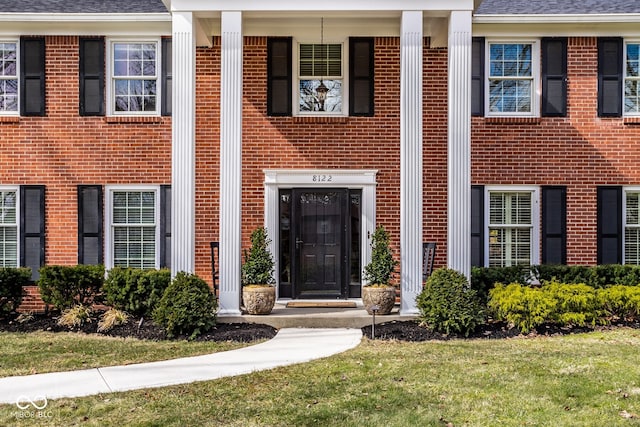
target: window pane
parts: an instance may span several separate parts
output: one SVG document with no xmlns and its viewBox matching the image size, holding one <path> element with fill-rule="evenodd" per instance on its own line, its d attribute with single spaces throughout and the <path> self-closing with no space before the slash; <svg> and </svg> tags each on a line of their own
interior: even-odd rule
<svg viewBox="0 0 640 427">
<path fill-rule="evenodd" d="M 639 218 L 639 205 L 640 193 L 627 193 L 626 198 L 626 225 L 640 225 Z"/>
<path fill-rule="evenodd" d="M 17 43 L 0 43 L 0 76 L 4 76 L 13 77 L 17 76 Z"/>
<path fill-rule="evenodd" d="M 342 111 L 341 107 L 342 97 L 342 80 L 321 80 L 325 86 L 327 91 L 324 101 L 317 90 L 320 85 L 320 80 L 300 80 L 300 93 L 299 108 L 301 112 L 321 112 L 321 111 L 338 113 Z"/>
<path fill-rule="evenodd" d="M 640 80 L 628 80 L 628 78 L 625 82 L 625 86 L 624 103 L 625 112 L 630 113 L 636 113 L 640 112 Z"/>
<path fill-rule="evenodd" d="M 633 264 L 637 265 L 640 264 L 640 228 L 627 228 L 625 231 L 625 249 L 624 247 L 625 255 L 625 264 Z"/>
<path fill-rule="evenodd" d="M 627 57 L 626 69 L 626 73 L 628 77 L 640 77 L 640 71 L 639 73 L 640 63 L 640 44 L 628 44 L 627 46 L 626 59 Z"/>
<path fill-rule="evenodd" d="M 529 265 L 531 261 L 532 219 L 532 213 L 531 192 L 489 192 L 489 266 Z"/>
</svg>

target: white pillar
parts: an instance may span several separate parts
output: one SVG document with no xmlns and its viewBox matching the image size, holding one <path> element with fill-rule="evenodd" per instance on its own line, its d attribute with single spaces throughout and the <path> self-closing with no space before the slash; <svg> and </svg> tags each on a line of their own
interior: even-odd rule
<svg viewBox="0 0 640 427">
<path fill-rule="evenodd" d="M 400 79 L 401 88 L 400 99 L 400 148 L 401 160 L 400 171 L 400 247 L 401 269 L 401 304 L 400 313 L 404 315 L 417 314 L 416 299 L 422 288 L 422 178 L 423 174 L 422 157 L 422 119 L 423 37 L 423 11 L 403 11 L 401 21 L 400 50 L 401 56 Z"/>
<path fill-rule="evenodd" d="M 471 73 L 472 15 L 471 11 L 456 11 L 451 13 L 449 21 L 448 54 L 448 225 L 447 263 L 449 268 L 455 269 L 470 278 L 471 266 L 471 249 L 470 245 L 471 225 L 471 168 L 470 164 L 471 126 Z"/>
<path fill-rule="evenodd" d="M 243 71 L 242 67 L 243 55 L 242 12 L 221 12 L 221 35 L 220 136 L 220 238 L 219 277 L 220 281 L 219 298 L 219 315 L 240 315 L 241 283 L 241 210 L 242 168 L 242 86 Z"/>
<path fill-rule="evenodd" d="M 193 14 L 189 12 L 177 12 L 172 14 L 173 78 L 172 123 L 172 214 L 171 231 L 172 235 L 171 268 L 173 275 L 181 271 L 192 273 L 195 271 L 195 115 L 195 41 L 193 27 Z"/>
</svg>

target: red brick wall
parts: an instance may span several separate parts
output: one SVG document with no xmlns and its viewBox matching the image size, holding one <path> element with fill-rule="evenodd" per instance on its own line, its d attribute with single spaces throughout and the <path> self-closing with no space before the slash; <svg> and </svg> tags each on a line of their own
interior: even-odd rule
<svg viewBox="0 0 640 427">
<path fill-rule="evenodd" d="M 597 118 L 597 39 L 593 37 L 569 38 L 568 49 L 568 116 L 563 118 L 544 118 L 532 120 L 508 120 L 472 118 L 472 179 L 474 184 L 495 185 L 521 184 L 526 185 L 567 185 L 567 262 L 571 264 L 595 264 L 597 247 L 596 236 L 596 186 L 601 185 L 640 185 L 640 170 L 637 166 L 640 159 L 640 127 L 624 123 L 622 118 Z"/>
<path fill-rule="evenodd" d="M 48 36 L 46 40 L 46 116 L 0 120 L 0 134 L 2 142 L 0 146 L 0 185 L 46 185 L 46 242 L 45 255 L 47 264 L 76 265 L 78 260 L 77 184 L 169 184 L 171 180 L 171 119 L 158 117 L 123 120 L 79 116 L 79 38 L 74 36 Z M 40 307 L 34 303 L 24 305 L 34 309 Z"/>
</svg>

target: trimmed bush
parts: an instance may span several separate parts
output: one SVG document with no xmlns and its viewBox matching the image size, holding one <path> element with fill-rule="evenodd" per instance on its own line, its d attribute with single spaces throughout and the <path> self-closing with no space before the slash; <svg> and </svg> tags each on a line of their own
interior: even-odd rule
<svg viewBox="0 0 640 427">
<path fill-rule="evenodd" d="M 104 280 L 104 266 L 100 265 L 78 265 L 76 266 L 45 266 L 40 268 L 40 278 L 38 282 L 41 297 L 44 302 L 52 305 L 61 311 L 77 305 L 91 306 L 94 302 L 99 302 L 100 295 Z"/>
<path fill-rule="evenodd" d="M 562 325 L 572 325 L 583 326 L 589 323 L 594 325 L 601 315 L 600 305 L 594 288 L 583 284 L 563 284 L 556 282 L 545 283 L 542 289 L 546 293 L 556 301 L 556 305 L 555 310 L 550 320 L 555 323 Z"/>
<path fill-rule="evenodd" d="M 23 287 L 29 283 L 31 276 L 31 268 L 0 268 L 0 315 L 4 315 L 15 312 L 20 305 L 24 294 Z"/>
<path fill-rule="evenodd" d="M 640 286 L 629 286 L 618 285 L 603 289 L 597 289 L 597 297 L 604 316 L 607 322 L 618 321 L 616 320 L 630 321 L 637 320 L 640 316 Z"/>
<path fill-rule="evenodd" d="M 494 287 L 496 283 L 518 283 L 523 284 L 527 283 L 531 273 L 529 266 L 511 266 L 509 267 L 473 267 L 471 273 L 471 288 L 475 290 L 483 301 L 487 301 L 490 290 Z"/>
<path fill-rule="evenodd" d="M 498 282 L 494 288 L 490 290 L 490 298 L 488 303 L 488 307 L 497 320 L 505 321 L 520 329 L 522 333 L 527 333 L 539 326 L 549 321 L 556 308 L 556 301 L 549 295 L 540 288 L 533 288 L 516 283 L 512 283 L 506 286 Z"/>
<path fill-rule="evenodd" d="M 484 315 L 483 310 L 475 290 L 470 289 L 466 277 L 457 271 L 450 269 L 441 268 L 434 271 L 432 275 L 427 279 L 424 289 L 417 297 L 417 305 L 420 312 L 420 319 L 428 328 L 445 334 L 458 333 L 468 336 L 480 324 L 484 323 Z"/>
<path fill-rule="evenodd" d="M 103 286 L 104 297 L 107 304 L 121 310 L 123 310 L 135 316 L 147 317 L 152 315 L 153 311 L 162 297 L 171 280 L 170 272 L 168 269 L 156 270 L 144 270 L 132 268 L 127 268 L 115 267 L 109 270 Z"/>
<path fill-rule="evenodd" d="M 195 275 L 179 272 L 167 288 L 153 314 L 154 321 L 165 328 L 169 337 L 177 335 L 189 335 L 191 339 L 215 326 L 217 304 L 214 296 L 205 281 Z"/>
</svg>

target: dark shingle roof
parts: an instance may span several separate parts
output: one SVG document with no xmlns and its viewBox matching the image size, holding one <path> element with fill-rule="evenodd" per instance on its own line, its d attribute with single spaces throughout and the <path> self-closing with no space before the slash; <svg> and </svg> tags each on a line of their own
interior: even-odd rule
<svg viewBox="0 0 640 427">
<path fill-rule="evenodd" d="M 118 14 L 125 13 L 167 13 L 167 10 L 161 0 L 0 0 L 0 12 L 9 13 L 79 13 L 83 14 L 88 13 L 114 13 Z"/>
<path fill-rule="evenodd" d="M 640 0 L 485 0 L 476 11 L 475 15 L 510 15 L 529 14 L 533 15 L 540 14 L 613 14 L 640 13 Z"/>
</svg>

